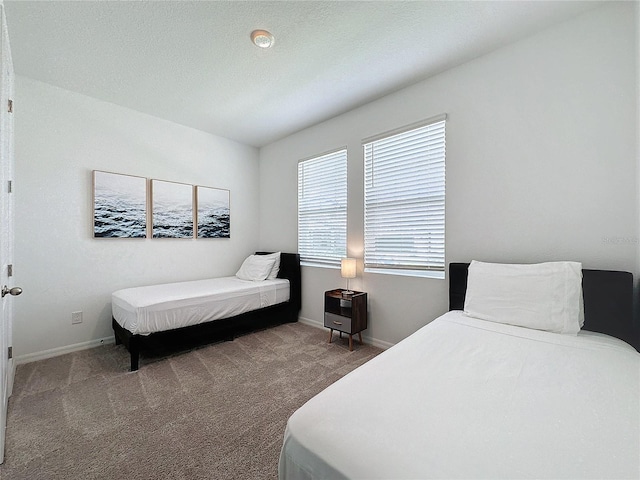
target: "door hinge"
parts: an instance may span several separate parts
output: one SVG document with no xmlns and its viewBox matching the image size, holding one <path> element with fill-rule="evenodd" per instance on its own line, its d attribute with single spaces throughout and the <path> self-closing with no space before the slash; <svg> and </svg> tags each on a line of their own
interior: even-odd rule
<svg viewBox="0 0 640 480">
<path fill-rule="evenodd" d="M 8 359 L 12 359 L 12 346 L 9 346 L 8 349 Z"/>
<path fill-rule="evenodd" d="M 8 183 L 8 193 L 12 193 L 12 180 L 9 180 Z"/>
<path fill-rule="evenodd" d="M 9 99 L 8 102 L 8 112 L 11 113 L 13 112 L 13 100 Z"/>
<path fill-rule="evenodd" d="M 14 265 L 11 264 L 7 265 L 7 273 L 8 277 L 12 277 L 13 275 L 13 266 Z"/>
</svg>

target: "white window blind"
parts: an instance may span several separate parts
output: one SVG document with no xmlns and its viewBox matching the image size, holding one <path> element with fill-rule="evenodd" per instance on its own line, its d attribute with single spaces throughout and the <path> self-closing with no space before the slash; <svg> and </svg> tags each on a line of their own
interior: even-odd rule
<svg viewBox="0 0 640 480">
<path fill-rule="evenodd" d="M 365 271 L 444 277 L 445 259 L 445 128 L 446 116 L 441 116 L 419 127 L 367 141 L 363 145 L 365 161 Z"/>
<path fill-rule="evenodd" d="M 346 257 L 347 217 L 347 150 L 343 149 L 338 151 L 303 161 L 298 164 L 298 251 L 303 262 L 315 264 L 339 265 L 341 258 Z"/>
</svg>

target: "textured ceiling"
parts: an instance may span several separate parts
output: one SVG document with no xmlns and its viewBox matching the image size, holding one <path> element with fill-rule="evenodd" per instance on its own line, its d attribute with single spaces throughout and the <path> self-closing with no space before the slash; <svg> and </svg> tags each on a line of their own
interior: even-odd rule
<svg viewBox="0 0 640 480">
<path fill-rule="evenodd" d="M 496 2 L 376 1 L 155 1 L 74 2 L 58 1 L 30 2 L 4 0 L 16 74 L 22 75 L 254 146 L 261 146 L 351 109 L 598 6 L 599 2 L 500 1 Z M 257 28 L 270 30 L 277 40 L 270 50 L 259 49 L 250 42 L 249 33 Z"/>
</svg>

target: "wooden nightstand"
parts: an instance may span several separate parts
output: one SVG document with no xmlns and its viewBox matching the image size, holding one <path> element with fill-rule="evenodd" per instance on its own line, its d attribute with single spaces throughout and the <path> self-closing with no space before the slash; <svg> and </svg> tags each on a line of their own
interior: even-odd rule
<svg viewBox="0 0 640 480">
<path fill-rule="evenodd" d="M 353 340 L 352 336 L 357 333 L 361 344 L 362 340 L 361 331 L 367 328 L 367 293 L 354 291 L 352 294 L 345 294 L 343 289 L 336 289 L 325 292 L 324 307 L 324 326 L 330 329 L 329 340 L 330 344 L 332 340 L 333 329 L 339 331 L 341 337 L 343 332 L 349 335 L 349 350 L 353 351 Z"/>
</svg>

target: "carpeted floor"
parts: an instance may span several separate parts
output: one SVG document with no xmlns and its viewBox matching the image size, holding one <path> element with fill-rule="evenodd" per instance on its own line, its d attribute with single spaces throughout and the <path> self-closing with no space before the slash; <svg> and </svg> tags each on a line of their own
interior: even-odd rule
<svg viewBox="0 0 640 480">
<path fill-rule="evenodd" d="M 110 345 L 18 366 L 8 412 L 5 461 L 0 470 L 1 480 L 38 479 L 277 479 L 277 462 L 287 419 L 298 407 L 327 386 L 379 353 L 380 349 L 354 342 L 354 352 L 349 352 L 347 339 L 326 343 L 329 332 L 294 322 L 240 337 L 232 342 L 220 343 L 181 353 L 155 358 L 141 357 L 141 369 L 136 372 L 128 372 L 129 356 L 123 346 Z"/>
</svg>

